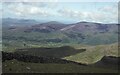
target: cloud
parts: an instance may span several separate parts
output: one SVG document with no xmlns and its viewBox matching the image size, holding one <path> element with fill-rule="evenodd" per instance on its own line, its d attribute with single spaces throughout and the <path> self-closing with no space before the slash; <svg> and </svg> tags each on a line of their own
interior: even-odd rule
<svg viewBox="0 0 120 75">
<path fill-rule="evenodd" d="M 113 22 L 117 22 L 118 20 L 118 12 L 119 14 L 118 6 L 119 5 L 115 4 L 113 5 L 109 6 L 111 5 L 107 6 L 107 5 L 103 7 L 102 7 L 98 10 L 100 11 L 106 15 L 107 15 L 107 18 Z"/>
<path fill-rule="evenodd" d="M 2 7 L 2 3 L 0 3 L 0 18 L 2 18 L 2 14 L 3 10 Z"/>
<path fill-rule="evenodd" d="M 69 18 L 79 18 L 83 16 L 84 14 L 79 11 L 68 9 L 62 9 L 58 10 L 58 13 L 62 15 L 60 16 L 64 16 L 65 18 L 65 16 Z"/>
<path fill-rule="evenodd" d="M 101 11 L 109 12 L 113 11 L 112 12 L 117 10 L 118 9 L 118 5 L 116 4 L 112 5 L 107 5 L 98 9 L 102 10 Z"/>
<path fill-rule="evenodd" d="M 116 22 L 117 20 L 117 15 L 114 14 L 117 12 L 111 12 L 113 13 L 109 12 L 97 11 L 77 11 L 79 10 L 75 11 L 77 10 L 65 9 L 66 8 L 58 10 L 58 13 L 61 14 L 62 17 L 66 17 L 74 19 L 81 21 L 86 21 L 99 22 L 105 22 L 103 23 L 112 22 Z M 110 11 L 112 9 L 110 8 L 109 8 Z M 106 8 L 107 9 L 108 11 L 108 8 Z"/>
<path fill-rule="evenodd" d="M 28 5 L 41 7 L 54 8 L 52 7 L 56 8 L 58 4 L 58 2 L 56 1 L 54 2 L 21 2 Z"/>
<path fill-rule="evenodd" d="M 37 15 L 42 16 L 50 16 L 51 15 L 44 7 L 40 7 L 32 5 L 27 5 L 23 3 L 19 2 L 21 3 L 11 3 L 8 7 L 9 10 L 17 16 L 22 16 L 26 17 L 24 16 L 36 15 L 39 16 Z M 17 6 L 17 7 L 16 8 L 16 6 Z"/>
<path fill-rule="evenodd" d="M 104 19 L 105 15 L 101 13 L 96 12 L 92 12 L 88 11 L 90 12 L 86 11 L 88 12 L 84 11 L 79 11 L 68 9 L 63 9 L 62 11 L 62 9 L 57 12 L 59 13 L 63 16 L 65 17 L 65 16 L 69 18 L 73 18 L 71 19 L 75 18 L 73 19 L 86 20 L 93 20 L 91 21 L 95 20 L 93 21 L 97 20 L 101 20 Z M 104 17 L 103 18 L 103 16 L 104 16 Z"/>
<path fill-rule="evenodd" d="M 74 6 L 72 9 L 71 6 L 67 6 L 63 4 L 63 5 L 59 3 L 58 4 L 53 2 L 37 2 L 39 3 L 35 2 L 10 2 L 6 3 L 8 2 L 4 3 L 5 5 L 4 9 L 7 15 L 9 16 L 9 13 L 13 15 L 12 16 L 16 17 L 20 18 L 18 17 L 27 18 L 25 17 L 30 18 L 35 17 L 32 19 L 40 19 L 38 18 L 42 19 L 45 18 L 43 19 L 48 19 L 50 20 L 54 18 L 55 20 L 59 19 L 58 20 L 62 19 L 63 20 L 80 21 L 88 21 L 101 22 L 105 23 L 110 22 L 116 22 L 118 18 L 116 17 L 118 17 L 117 6 L 115 5 L 111 6 L 113 5 L 109 5 L 99 6 L 98 4 L 98 7 L 96 6 L 97 7 L 90 10 L 88 9 L 82 9 L 78 7 Z M 92 7 L 88 7 L 86 8 L 90 8 Z M 74 8 L 76 9 L 73 9 Z"/>
<path fill-rule="evenodd" d="M 57 2 L 59 0 L 4 0 L 1 2 Z M 1 1 L 2 0 L 0 0 L 0 1 Z"/>
</svg>

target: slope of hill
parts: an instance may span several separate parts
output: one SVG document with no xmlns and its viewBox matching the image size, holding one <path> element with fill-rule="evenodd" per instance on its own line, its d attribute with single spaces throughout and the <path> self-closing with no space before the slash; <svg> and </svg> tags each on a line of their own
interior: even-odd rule
<svg viewBox="0 0 120 75">
<path fill-rule="evenodd" d="M 103 45 L 93 46 L 83 47 L 87 50 L 85 52 L 79 53 L 75 55 L 67 56 L 69 57 L 65 57 L 62 59 L 65 59 L 77 62 L 79 63 L 92 64 L 100 60 L 105 56 L 110 56 L 119 57 L 118 52 L 118 45 L 116 42 L 115 44 L 107 45 Z"/>
</svg>

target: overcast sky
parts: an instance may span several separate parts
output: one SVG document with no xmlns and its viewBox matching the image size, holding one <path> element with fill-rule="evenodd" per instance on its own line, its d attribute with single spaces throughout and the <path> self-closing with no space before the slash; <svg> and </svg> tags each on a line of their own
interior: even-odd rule
<svg viewBox="0 0 120 75">
<path fill-rule="evenodd" d="M 84 21 L 92 22 L 109 23 L 117 23 L 118 15 L 118 7 L 117 2 L 7 2 L 2 4 L 2 8 L 0 8 L 0 12 L 1 11 L 3 12 L 2 17 L 3 15 L 3 18 L 14 18 L 31 19 L 40 20 L 51 21 L 68 22 L 70 23 Z"/>
</svg>

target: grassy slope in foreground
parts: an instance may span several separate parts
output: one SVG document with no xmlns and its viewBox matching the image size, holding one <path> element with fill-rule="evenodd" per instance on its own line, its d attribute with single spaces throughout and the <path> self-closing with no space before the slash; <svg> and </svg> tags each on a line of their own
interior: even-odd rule
<svg viewBox="0 0 120 75">
<path fill-rule="evenodd" d="M 98 67 L 94 66 L 87 66 L 72 64 L 59 64 L 55 63 L 57 64 L 49 63 L 45 64 L 37 63 L 28 63 L 15 60 L 10 60 L 3 62 L 3 73 L 117 73 L 117 70 L 109 68 Z"/>
<path fill-rule="evenodd" d="M 93 46 L 83 47 L 87 50 L 85 52 L 79 53 L 75 55 L 67 56 L 69 57 L 65 57 L 62 59 L 65 59 L 77 62 L 82 63 L 88 64 L 92 64 L 98 61 L 104 56 L 113 56 L 118 57 L 118 44 L 116 43 L 108 45 L 103 45 Z M 78 48 L 77 46 L 76 48 Z"/>
</svg>

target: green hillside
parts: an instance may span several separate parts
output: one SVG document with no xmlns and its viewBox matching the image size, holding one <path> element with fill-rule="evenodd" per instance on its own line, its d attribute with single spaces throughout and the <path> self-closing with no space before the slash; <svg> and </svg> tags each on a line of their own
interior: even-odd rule
<svg viewBox="0 0 120 75">
<path fill-rule="evenodd" d="M 85 52 L 79 53 L 75 55 L 73 55 L 66 57 L 62 58 L 65 59 L 75 61 L 81 63 L 92 64 L 98 61 L 104 56 L 113 56 L 118 57 L 118 45 L 116 42 L 115 44 L 105 45 L 91 46 L 86 47 L 88 46 L 85 47 L 75 47 L 78 48 L 84 48 L 87 50 Z"/>
</svg>

